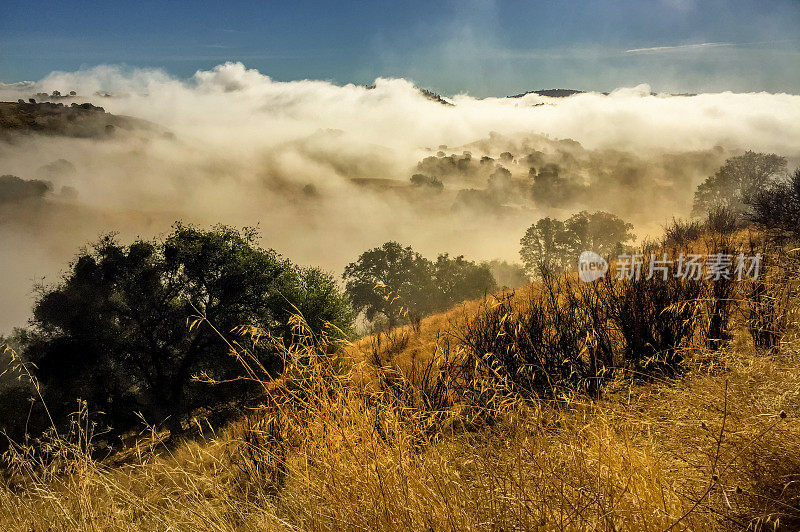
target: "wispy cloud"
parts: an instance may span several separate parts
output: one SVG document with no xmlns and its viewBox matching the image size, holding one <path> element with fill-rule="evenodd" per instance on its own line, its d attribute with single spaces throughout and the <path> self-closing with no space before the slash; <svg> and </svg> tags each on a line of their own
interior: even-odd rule
<svg viewBox="0 0 800 532">
<path fill-rule="evenodd" d="M 702 43 L 668 46 L 661 46 L 630 49 L 626 50 L 625 53 L 657 53 L 679 51 L 697 49 L 720 47 L 726 47 L 735 46 L 735 43 L 725 42 L 709 42 L 707 43 Z"/>
</svg>

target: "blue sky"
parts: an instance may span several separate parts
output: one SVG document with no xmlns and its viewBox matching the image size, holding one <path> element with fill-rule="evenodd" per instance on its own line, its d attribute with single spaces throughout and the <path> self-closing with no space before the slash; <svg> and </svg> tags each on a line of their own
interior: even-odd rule
<svg viewBox="0 0 800 532">
<path fill-rule="evenodd" d="M 53 70 L 75 70 L 102 64 L 161 68 L 181 78 L 226 61 L 239 61 L 279 80 L 312 78 L 344 83 L 370 83 L 378 76 L 409 77 L 422 86 L 448 94 L 467 92 L 477 96 L 510 94 L 538 88 L 570 88 L 604 91 L 645 82 L 662 92 L 734 91 L 800 92 L 800 0 L 722 1 L 718 0 L 578 1 L 566 2 L 478 1 L 338 1 L 256 2 L 236 0 L 223 3 L 151 1 L 58 2 L 5 0 L 0 19 L 0 81 L 38 80 Z"/>
</svg>

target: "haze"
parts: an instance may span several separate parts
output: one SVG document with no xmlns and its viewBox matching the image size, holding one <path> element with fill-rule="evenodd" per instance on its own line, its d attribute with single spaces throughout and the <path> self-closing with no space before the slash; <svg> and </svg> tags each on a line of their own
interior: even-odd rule
<svg viewBox="0 0 800 532">
<path fill-rule="evenodd" d="M 674 216 L 688 216 L 693 188 L 732 153 L 748 149 L 780 153 L 797 164 L 800 133 L 800 95 L 759 93 L 723 93 L 692 96 L 652 95 L 648 85 L 619 89 L 608 95 L 589 93 L 560 99 L 537 96 L 477 99 L 466 95 L 452 95 L 449 106 L 426 97 L 407 79 L 376 79 L 375 88 L 318 81 L 278 82 L 240 63 L 226 63 L 182 81 L 159 70 L 126 70 L 104 66 L 71 73 L 54 72 L 33 86 L 4 87 L 1 100 L 10 101 L 33 92 L 76 91 L 76 101 L 92 101 L 108 112 L 147 120 L 152 124 L 99 140 L 30 135 L 0 145 L 1 173 L 52 181 L 54 190 L 42 203 L 4 206 L 0 242 L 4 248 L 1 329 L 23 324 L 31 304 L 33 282 L 53 283 L 78 248 L 105 232 L 118 231 L 122 238 L 158 236 L 177 219 L 208 225 L 216 223 L 258 226 L 265 244 L 302 263 L 321 265 L 337 273 L 363 250 L 393 238 L 432 255 L 443 250 L 475 258 L 516 260 L 520 235 L 541 214 L 603 208 L 632 220 L 643 237 Z M 548 209 L 528 198 L 497 196 L 485 205 L 464 200 L 464 190 L 490 191 L 490 179 L 478 171 L 452 175 L 436 169 L 445 186 L 442 194 L 409 185 L 423 158 L 433 156 L 441 149 L 447 155 L 469 151 L 474 159 L 510 152 L 515 158 L 504 165 L 520 183 L 529 176 L 525 156 L 539 150 L 563 168 L 562 175 L 574 174 L 594 186 L 592 196 Z M 77 191 L 76 198 L 58 193 L 64 185 Z M 67 169 L 51 164 L 62 159 L 69 162 Z M 569 138 L 581 144 L 557 142 Z"/>
</svg>

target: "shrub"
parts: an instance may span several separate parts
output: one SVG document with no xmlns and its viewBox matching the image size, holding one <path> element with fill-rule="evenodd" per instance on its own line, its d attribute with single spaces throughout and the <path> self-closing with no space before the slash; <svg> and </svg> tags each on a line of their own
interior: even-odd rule
<svg viewBox="0 0 800 532">
<path fill-rule="evenodd" d="M 714 206 L 708 211 L 705 223 L 705 228 L 708 232 L 719 235 L 730 235 L 742 226 L 741 220 L 737 215 L 733 208 L 722 206 Z"/>
<path fill-rule="evenodd" d="M 635 279 L 613 280 L 609 275 L 596 285 L 596 294 L 612 328 L 620 333 L 621 341 L 616 347 L 620 350 L 619 357 L 625 367 L 640 375 L 655 372 L 673 374 L 682 362 L 682 350 L 691 340 L 694 334 L 699 313 L 698 300 L 702 293 L 704 283 L 700 280 L 677 278 L 671 275 L 666 277 L 655 275 L 648 279 Z M 644 272 L 649 268 L 648 258 L 643 267 Z"/>
<path fill-rule="evenodd" d="M 664 227 L 664 237 L 662 241 L 664 247 L 675 250 L 680 249 L 684 249 L 701 237 L 703 232 L 704 226 L 700 221 L 694 220 L 682 220 L 673 218 L 672 222 Z"/>
<path fill-rule="evenodd" d="M 725 346 L 731 338 L 730 327 L 730 321 L 736 308 L 736 300 L 737 280 L 731 271 L 727 276 L 719 275 L 711 278 L 706 284 L 702 295 L 705 306 L 703 311 L 705 319 L 702 323 L 702 336 L 706 341 L 706 346 L 713 351 Z M 722 261 L 731 260 L 731 268 L 735 267 L 734 261 L 741 252 L 741 247 L 738 239 L 733 235 L 729 225 L 732 219 L 723 214 L 720 221 L 717 225 L 718 231 L 710 231 L 705 238 L 705 247 L 708 252 L 708 258 L 717 257 Z M 731 212 L 727 209 L 722 209 L 722 213 Z M 706 277 L 711 276 L 712 272 L 708 270 Z"/>
<path fill-rule="evenodd" d="M 487 300 L 473 318 L 454 328 L 456 340 L 473 355 L 485 359 L 489 365 L 522 390 L 530 393 L 550 395 L 563 388 L 582 390 L 592 394 L 599 392 L 602 383 L 621 371 L 630 371 L 637 375 L 672 374 L 678 371 L 683 361 L 683 351 L 691 345 L 699 327 L 708 281 L 655 275 L 648 279 L 616 279 L 610 275 L 591 283 L 581 282 L 571 275 L 556 275 L 543 268 L 540 281 L 524 300 L 508 297 Z M 727 320 L 718 320 L 715 325 L 724 329 Z M 649 263 L 645 261 L 643 270 L 647 271 Z"/>
<path fill-rule="evenodd" d="M 797 169 L 788 181 L 779 182 L 755 195 L 752 201 L 752 211 L 751 220 L 763 227 L 775 236 L 789 236 L 795 240 L 800 239 L 800 169 Z"/>
<path fill-rule="evenodd" d="M 744 319 L 756 350 L 760 352 L 771 353 L 776 352 L 790 325 L 789 317 L 796 305 L 797 298 L 800 293 L 798 282 L 800 266 L 796 257 L 784 252 L 781 246 L 767 239 L 759 242 L 751 238 L 749 242 L 749 256 L 760 254 L 762 258 L 759 275 L 756 279 L 749 279 L 744 283 L 742 294 Z"/>
</svg>

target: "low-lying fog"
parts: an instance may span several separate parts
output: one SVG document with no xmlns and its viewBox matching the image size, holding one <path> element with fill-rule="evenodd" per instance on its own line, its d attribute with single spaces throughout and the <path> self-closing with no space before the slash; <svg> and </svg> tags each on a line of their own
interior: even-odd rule
<svg viewBox="0 0 800 532">
<path fill-rule="evenodd" d="M 0 86 L 0 101 L 26 100 L 37 92 L 78 93 L 63 102 L 91 102 L 116 115 L 127 115 L 154 123 L 96 138 L 27 134 L 0 141 L 0 173 L 52 182 L 52 191 L 40 198 L 0 197 L 0 334 L 25 323 L 31 307 L 34 282 L 54 283 L 78 248 L 105 232 L 117 231 L 123 240 L 164 234 L 176 219 L 207 225 L 218 223 L 258 226 L 265 244 L 298 263 L 320 265 L 337 274 L 362 251 L 393 238 L 430 256 L 447 251 L 476 260 L 497 258 L 515 261 L 524 229 L 543 215 L 565 216 L 582 209 L 611 211 L 635 223 L 637 236 L 652 234 L 669 218 L 688 216 L 695 186 L 719 167 L 728 156 L 747 150 L 774 152 L 788 157 L 790 169 L 800 162 L 800 95 L 722 93 L 691 96 L 651 95 L 648 85 L 616 90 L 609 95 L 586 93 L 563 99 L 530 94 L 520 98 L 473 98 L 467 95 L 445 96 L 451 106 L 424 95 L 410 80 L 377 79 L 373 88 L 316 81 L 277 82 L 239 63 L 228 63 L 181 81 L 162 72 L 101 67 L 73 73 L 53 73 L 34 85 Z"/>
</svg>

